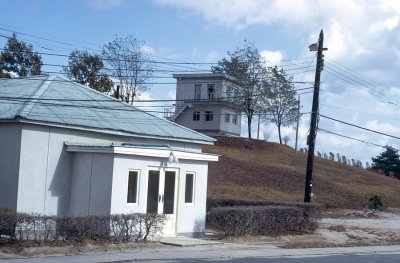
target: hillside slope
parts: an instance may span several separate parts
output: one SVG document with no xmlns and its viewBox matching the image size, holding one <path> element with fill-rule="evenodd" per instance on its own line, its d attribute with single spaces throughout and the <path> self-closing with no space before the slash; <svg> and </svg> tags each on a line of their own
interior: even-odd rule
<svg viewBox="0 0 400 263">
<path fill-rule="evenodd" d="M 307 156 L 303 153 L 295 154 L 293 149 L 285 145 L 252 139 L 219 137 L 214 146 L 206 146 L 204 151 L 221 155 L 219 162 L 209 162 L 208 197 L 221 197 L 255 199 L 263 199 L 297 201 L 303 201 L 304 193 L 306 162 Z M 383 197 L 386 206 L 400 206 L 400 180 L 388 177 L 365 170 L 316 157 L 314 165 L 313 190 L 314 195 L 313 202 L 318 202 L 327 207 L 341 207 L 358 208 L 367 207 L 369 195 L 377 194 Z"/>
</svg>

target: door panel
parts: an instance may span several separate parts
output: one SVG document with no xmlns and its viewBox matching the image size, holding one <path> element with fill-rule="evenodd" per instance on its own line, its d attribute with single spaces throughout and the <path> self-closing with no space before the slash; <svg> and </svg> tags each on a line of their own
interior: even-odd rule
<svg viewBox="0 0 400 263">
<path fill-rule="evenodd" d="M 163 214 L 174 214 L 175 198 L 175 184 L 176 172 L 172 171 L 166 171 L 165 174 L 164 195 Z"/>
<path fill-rule="evenodd" d="M 178 170 L 176 169 L 166 168 L 168 169 L 154 170 L 149 170 L 148 177 L 147 207 L 146 209 L 147 213 L 153 213 L 164 214 L 166 217 L 166 221 L 164 226 L 163 233 L 166 236 L 172 236 L 176 235 L 176 224 L 177 208 L 178 190 L 177 192 L 178 184 Z"/>
<path fill-rule="evenodd" d="M 159 187 L 160 171 L 150 170 L 152 171 L 149 171 L 148 181 L 147 200 L 147 208 L 146 212 L 149 213 L 158 213 L 159 193 Z"/>
</svg>

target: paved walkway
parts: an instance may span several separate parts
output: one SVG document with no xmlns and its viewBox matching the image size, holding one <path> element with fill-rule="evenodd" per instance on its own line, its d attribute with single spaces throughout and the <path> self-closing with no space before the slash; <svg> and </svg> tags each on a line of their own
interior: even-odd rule
<svg viewBox="0 0 400 263">
<path fill-rule="evenodd" d="M 266 244 L 246 244 L 218 243 L 206 244 L 202 242 L 198 245 L 193 245 L 194 240 L 179 239 L 180 243 L 192 244 L 188 245 L 161 246 L 153 249 L 145 248 L 140 250 L 121 252 L 99 252 L 69 256 L 52 256 L 25 258 L 21 257 L 5 258 L 0 258 L 0 262 L 25 263 L 25 262 L 36 263 L 42 262 L 69 263 L 81 262 L 85 263 L 112 262 L 147 261 L 180 260 L 185 261 L 198 259 L 207 260 L 224 260 L 242 258 L 260 258 L 283 257 L 304 257 L 334 255 L 361 254 L 376 254 L 391 253 L 400 254 L 400 246 L 379 246 L 357 247 L 329 248 L 290 249 L 285 249 Z"/>
</svg>

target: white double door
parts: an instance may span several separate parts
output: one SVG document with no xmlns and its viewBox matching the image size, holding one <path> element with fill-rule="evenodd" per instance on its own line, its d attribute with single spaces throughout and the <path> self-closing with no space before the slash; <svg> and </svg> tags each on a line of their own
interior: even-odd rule
<svg viewBox="0 0 400 263">
<path fill-rule="evenodd" d="M 153 213 L 164 214 L 166 218 L 166 222 L 163 231 L 163 236 L 172 236 L 176 235 L 177 207 L 178 191 L 179 169 L 163 168 L 161 169 L 155 168 L 153 169 L 149 169 L 148 174 L 147 201 L 146 213 Z"/>
</svg>

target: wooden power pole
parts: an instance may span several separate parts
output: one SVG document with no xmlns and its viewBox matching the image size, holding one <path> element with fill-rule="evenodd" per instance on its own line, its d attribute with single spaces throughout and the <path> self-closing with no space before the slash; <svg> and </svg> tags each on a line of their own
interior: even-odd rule
<svg viewBox="0 0 400 263">
<path fill-rule="evenodd" d="M 318 47 L 317 54 L 316 72 L 315 75 L 314 89 L 312 107 L 311 116 L 310 131 L 309 135 L 307 139 L 308 149 L 308 153 L 306 173 L 305 192 L 304 198 L 304 202 L 308 203 L 311 201 L 312 191 L 312 183 L 313 171 L 314 155 L 315 145 L 317 126 L 318 113 L 319 103 L 320 75 L 322 70 L 323 64 L 323 51 L 328 49 L 323 47 L 323 41 L 324 39 L 323 30 L 321 30 L 317 46 Z M 315 51 L 315 47 L 316 43 L 309 46 L 310 51 Z"/>
</svg>

